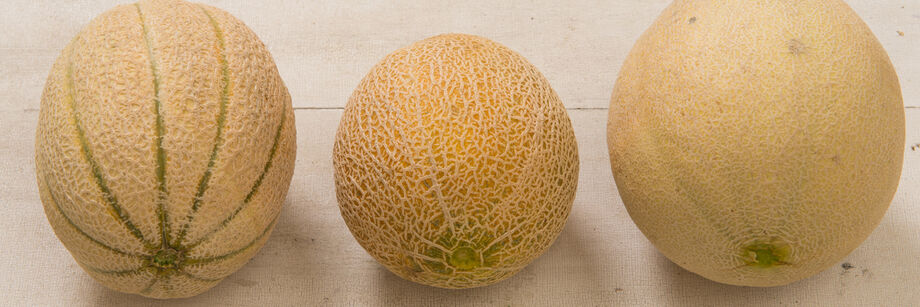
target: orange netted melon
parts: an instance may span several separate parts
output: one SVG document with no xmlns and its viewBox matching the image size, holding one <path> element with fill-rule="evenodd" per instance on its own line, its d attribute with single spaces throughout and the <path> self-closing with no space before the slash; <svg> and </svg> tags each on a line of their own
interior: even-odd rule
<svg viewBox="0 0 920 307">
<path fill-rule="evenodd" d="M 374 258 L 394 273 L 408 280 L 442 288 L 467 288 L 488 285 L 512 276 L 537 257 L 552 243 L 563 228 L 573 202 L 578 172 L 577 146 L 571 124 L 564 106 L 541 73 L 523 57 L 502 45 L 477 36 L 450 34 L 425 39 L 389 54 L 362 80 L 347 103 L 334 144 L 334 162 L 337 197 L 343 218 L 356 239 Z"/>
<path fill-rule="evenodd" d="M 111 289 L 158 298 L 189 297 L 211 288 L 248 261 L 265 243 L 276 221 L 291 178 L 295 154 L 295 130 L 290 98 L 269 53 L 254 33 L 228 13 L 212 7 L 179 1 L 142 1 L 136 4 L 119 6 L 97 17 L 70 42 L 53 66 L 42 97 L 36 141 L 36 171 L 43 207 L 56 235 L 90 276 Z"/>
<path fill-rule="evenodd" d="M 898 79 L 885 51 L 862 20 L 842 1 L 715 0 L 697 1 L 678 0 L 672 3 L 638 41 L 625 62 L 613 93 L 609 112 L 608 143 L 612 168 L 618 190 L 633 221 L 659 251 L 678 265 L 716 282 L 749 286 L 778 286 L 806 278 L 840 261 L 866 239 L 882 219 L 899 183 L 905 140 L 905 118 Z"/>
</svg>

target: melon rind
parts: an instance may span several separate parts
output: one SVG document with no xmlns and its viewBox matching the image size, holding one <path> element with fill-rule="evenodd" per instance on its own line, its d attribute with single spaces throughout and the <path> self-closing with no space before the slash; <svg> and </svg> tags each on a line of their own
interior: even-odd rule
<svg viewBox="0 0 920 307">
<path fill-rule="evenodd" d="M 489 285 L 514 275 L 549 247 L 562 229 L 570 212 L 576 189 L 578 170 L 577 146 L 571 124 L 563 104 L 540 72 L 517 53 L 492 41 L 472 35 L 446 34 L 423 40 L 393 52 L 376 65 L 357 87 L 347 104 L 336 137 L 333 156 L 337 197 L 343 218 L 357 241 L 378 261 L 394 273 L 408 280 L 443 288 L 467 288 Z"/>
<path fill-rule="evenodd" d="M 633 221 L 659 251 L 681 267 L 717 282 L 748 286 L 778 286 L 807 278 L 840 261 L 866 239 L 882 219 L 897 189 L 903 158 L 905 139 L 904 111 L 898 78 L 883 48 L 863 21 L 842 0 L 790 1 L 765 0 L 691 1 L 675 0 L 637 42 L 624 63 L 614 89 L 609 112 L 608 142 L 611 164 L 618 190 Z"/>
<path fill-rule="evenodd" d="M 36 141 L 36 171 L 44 210 L 58 238 L 90 276 L 111 289 L 157 298 L 189 297 L 209 289 L 247 262 L 268 238 L 278 216 L 291 179 L 296 148 L 293 111 L 289 95 L 267 50 L 251 30 L 227 13 L 213 7 L 174 0 L 154 0 L 119 6 L 97 17 L 72 40 L 52 67 L 42 98 Z"/>
</svg>

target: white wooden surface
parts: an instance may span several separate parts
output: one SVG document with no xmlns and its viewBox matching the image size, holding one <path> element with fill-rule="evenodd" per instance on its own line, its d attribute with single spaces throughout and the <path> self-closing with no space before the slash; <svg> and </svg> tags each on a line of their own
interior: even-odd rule
<svg viewBox="0 0 920 307">
<path fill-rule="evenodd" d="M 728 286 L 714 283 L 681 269 L 656 252 L 631 221 L 620 201 L 609 168 L 605 141 L 606 109 L 618 69 L 635 40 L 669 2 L 664 0 L 570 1 L 265 1 L 213 0 L 203 1 L 225 9 L 247 23 L 269 47 L 292 94 L 297 111 L 298 159 L 290 192 L 276 230 L 262 251 L 245 267 L 212 290 L 188 300 L 158 301 L 109 291 L 93 281 L 76 264 L 54 235 L 42 212 L 34 176 L 33 145 L 40 95 L 51 64 L 71 37 L 94 16 L 123 1 L 89 1 L 12 0 L 0 12 L 0 138 L 0 209 L 0 305 L 239 305 L 244 306 L 307 305 L 578 305 L 835 305 L 920 305 L 920 59 L 920 0 L 849 0 L 885 46 L 900 76 L 907 117 L 907 146 L 900 188 L 884 220 L 868 240 L 844 260 L 851 269 L 837 265 L 809 279 L 783 287 L 762 289 Z M 487 36 L 525 55 L 545 74 L 568 107 L 580 145 L 581 171 L 578 192 L 569 222 L 554 246 L 517 276 L 491 287 L 457 291 L 430 288 L 405 281 L 383 269 L 354 241 L 340 217 L 335 199 L 331 160 L 332 142 L 342 107 L 359 79 L 384 55 L 411 42 L 445 32 L 462 32 Z"/>
</svg>

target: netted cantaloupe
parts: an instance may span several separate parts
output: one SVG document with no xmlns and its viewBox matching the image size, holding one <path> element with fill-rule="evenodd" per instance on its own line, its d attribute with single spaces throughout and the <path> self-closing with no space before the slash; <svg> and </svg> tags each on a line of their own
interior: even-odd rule
<svg viewBox="0 0 920 307">
<path fill-rule="evenodd" d="M 292 173 L 295 154 L 295 130 L 290 98 L 271 57 L 255 34 L 228 13 L 208 6 L 168 0 L 141 2 L 117 7 L 94 19 L 65 49 L 52 68 L 42 97 L 36 142 L 36 167 L 39 189 L 46 214 L 57 236 L 89 275 L 111 289 L 158 298 L 189 297 L 209 289 L 247 262 L 265 243 L 277 219 Z"/>
<path fill-rule="evenodd" d="M 396 51 L 378 63 L 360 83 L 349 100 L 339 127 L 334 148 L 335 183 L 342 216 L 356 239 L 373 257 L 397 275 L 412 281 L 443 288 L 467 288 L 488 285 L 512 276 L 537 257 L 553 242 L 564 226 L 574 198 L 578 169 L 577 147 L 569 118 L 563 105 L 542 74 L 522 56 L 499 44 L 477 36 L 449 34 L 429 38 Z"/>
<path fill-rule="evenodd" d="M 609 114 L 608 143 L 612 168 L 620 195 L 637 226 L 666 257 L 690 271 L 722 283 L 751 286 L 777 286 L 804 279 L 840 261 L 866 239 L 882 218 L 898 186 L 905 141 L 904 113 L 898 79 L 885 51 L 862 20 L 842 1 L 716 0 L 679 0 L 670 5 L 639 40 L 625 62 L 613 93 Z"/>
</svg>

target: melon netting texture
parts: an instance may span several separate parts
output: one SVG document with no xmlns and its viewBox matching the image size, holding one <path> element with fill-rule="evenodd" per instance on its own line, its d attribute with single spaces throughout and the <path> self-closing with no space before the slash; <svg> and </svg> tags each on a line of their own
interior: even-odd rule
<svg viewBox="0 0 920 307">
<path fill-rule="evenodd" d="M 292 175 L 296 144 L 291 100 L 270 56 L 258 38 L 243 23 L 217 8 L 173 0 L 159 0 L 119 6 L 97 17 L 68 45 L 53 67 L 43 95 L 36 140 L 36 169 L 43 206 L 54 231 L 82 268 L 99 282 L 115 290 L 159 298 L 188 297 L 211 288 L 245 264 L 267 240 L 279 214 Z"/>
<path fill-rule="evenodd" d="M 342 216 L 357 240 L 370 254 L 396 274 L 413 281 L 444 288 L 463 288 L 487 285 L 511 276 L 537 257 L 552 243 L 563 227 L 571 208 L 577 184 L 578 158 L 574 134 L 565 108 L 544 77 L 524 58 L 503 46 L 479 37 L 464 35 L 442 35 L 415 43 L 388 56 L 363 79 L 346 106 L 334 146 L 335 179 Z"/>
</svg>

